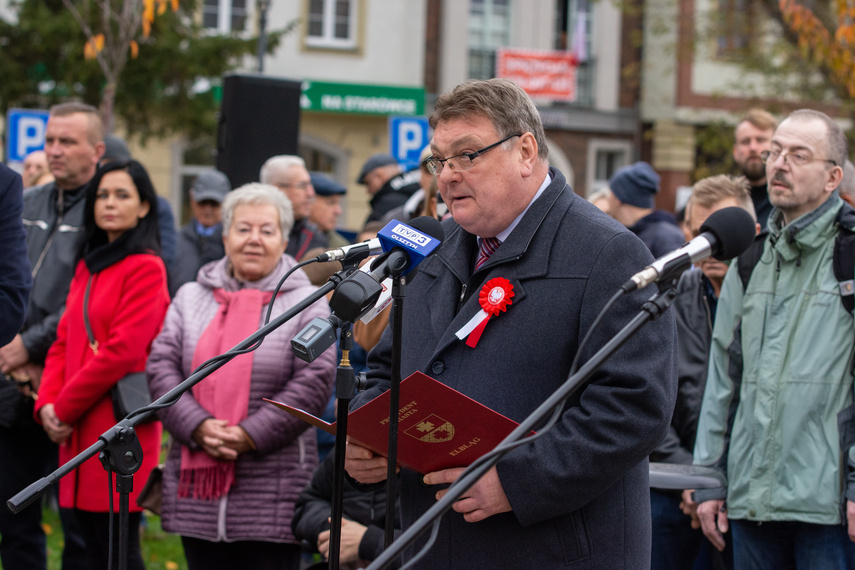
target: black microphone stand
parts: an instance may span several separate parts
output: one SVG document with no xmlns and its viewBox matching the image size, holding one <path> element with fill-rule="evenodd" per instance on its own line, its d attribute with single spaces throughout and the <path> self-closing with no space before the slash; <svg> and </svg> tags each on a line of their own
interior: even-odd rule
<svg viewBox="0 0 855 570">
<path fill-rule="evenodd" d="M 390 390 L 390 407 L 387 458 L 387 475 L 384 538 L 384 548 L 388 548 L 394 542 L 395 518 L 397 487 L 396 482 L 398 441 L 400 386 L 402 379 L 401 367 L 403 334 L 403 304 L 406 284 L 404 278 L 396 276 L 393 280 L 392 339 Z"/>
<path fill-rule="evenodd" d="M 383 265 L 383 273 L 376 278 L 381 281 L 387 277 L 392 277 L 393 319 L 392 385 L 390 395 L 390 412 L 388 462 L 387 474 L 392 482 L 387 488 L 386 507 L 385 546 L 389 546 L 394 539 L 395 501 L 395 485 L 399 398 L 401 377 L 400 366 L 403 322 L 402 318 L 405 281 L 399 274 L 409 265 L 409 259 L 403 252 L 389 251 L 376 261 L 387 261 Z M 357 386 L 349 360 L 349 351 L 352 347 L 352 333 L 349 321 L 344 321 L 341 325 L 342 365 L 337 373 L 336 392 L 337 400 L 335 458 L 331 511 L 330 542 L 328 560 L 330 570 L 338 570 L 340 557 L 341 523 L 343 512 L 343 496 L 345 476 L 345 459 L 347 423 L 350 402 L 355 395 Z M 364 296 L 360 296 L 362 288 L 351 290 L 349 295 L 340 298 L 333 297 L 330 304 L 334 312 L 340 312 L 355 320 L 359 317 L 357 307 L 364 307 L 368 299 L 371 305 L 377 300 L 368 287 L 364 291 Z M 364 280 L 369 284 L 374 284 L 361 274 L 356 274 L 357 280 Z"/>
<path fill-rule="evenodd" d="M 597 352 L 555 392 L 518 425 L 497 447 L 505 448 L 510 444 L 519 441 L 528 436 L 537 425 L 550 414 L 589 379 L 599 367 L 648 322 L 661 316 L 673 303 L 677 291 L 672 282 L 669 287 L 658 292 L 642 306 L 641 312 L 637 315 Z M 497 463 L 512 448 L 506 448 L 502 453 L 488 454 L 475 462 L 447 489 L 447 493 L 411 525 L 392 546 L 386 549 L 368 566 L 366 570 L 379 570 L 387 567 L 433 523 L 438 524 L 438 519 L 473 485 Z"/>
<path fill-rule="evenodd" d="M 356 394 L 356 380 L 349 359 L 349 354 L 353 344 L 351 325 L 349 322 L 343 322 L 340 327 L 340 346 L 342 350 L 342 356 L 336 375 L 335 395 L 337 404 L 336 415 L 336 431 L 334 451 L 334 471 L 330 529 L 330 544 L 328 560 L 330 570 L 335 570 L 339 569 L 342 517 L 343 519 L 344 470 L 349 403 Z"/>
<path fill-rule="evenodd" d="M 134 411 L 100 436 L 98 440 L 71 460 L 47 476 L 34 482 L 7 501 L 7 506 L 15 515 L 40 498 L 48 488 L 97 453 L 106 470 L 117 472 L 116 490 L 120 493 L 120 544 L 119 570 L 127 570 L 127 552 L 129 497 L 133 487 L 133 475 L 142 464 L 143 452 L 133 428 L 152 417 L 157 410 L 173 405 L 184 393 L 246 349 L 254 345 L 276 329 L 336 288 L 351 269 L 347 268 L 331 277 L 329 281 L 303 300 L 232 348 L 227 354 L 196 372 L 148 406 Z"/>
</svg>

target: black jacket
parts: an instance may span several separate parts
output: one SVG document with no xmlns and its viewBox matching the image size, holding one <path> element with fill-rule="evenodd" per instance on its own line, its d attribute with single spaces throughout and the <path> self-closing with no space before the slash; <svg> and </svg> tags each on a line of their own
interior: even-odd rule
<svg viewBox="0 0 855 570">
<path fill-rule="evenodd" d="M 22 181 L 20 176 L 0 162 L 0 316 L 0 347 L 9 343 L 20 330 L 24 322 L 32 281 L 30 271 L 30 264 L 27 258 L 26 242 L 21 220 L 22 204 Z"/>
<path fill-rule="evenodd" d="M 22 332 L 22 339 L 32 362 L 43 365 L 49 348 L 56 338 L 56 330 L 74 273 L 79 252 L 84 236 L 85 185 L 75 190 L 61 190 L 53 182 L 27 190 L 24 195 L 23 221 L 27 234 L 27 254 L 33 271 L 33 287 L 28 307 L 28 312 Z"/>
<path fill-rule="evenodd" d="M 680 247 L 685 241 L 685 236 L 677 224 L 673 215 L 662 210 L 654 210 L 653 212 L 642 218 L 628 229 L 634 233 L 646 244 L 654 258 L 658 258 Z"/>
<path fill-rule="evenodd" d="M 328 520 L 330 516 L 334 479 L 334 453 L 330 452 L 322 463 L 316 468 L 310 485 L 303 490 L 296 502 L 294 515 L 292 519 L 292 529 L 295 537 L 308 542 L 312 550 L 316 552 L 319 533 L 331 528 Z M 359 547 L 359 557 L 364 560 L 374 560 L 384 549 L 385 508 L 386 494 L 384 490 L 361 492 L 345 481 L 343 497 L 343 513 L 345 518 L 359 523 L 368 527 Z M 396 538 L 400 533 L 400 512 L 396 509 L 395 532 Z M 391 567 L 396 569 L 401 563 L 394 563 Z"/>
<path fill-rule="evenodd" d="M 650 460 L 655 462 L 672 463 L 689 465 L 693 463 L 693 452 L 701 406 L 705 389 L 714 315 L 713 305 L 706 284 L 706 279 L 700 270 L 691 270 L 682 275 L 677 287 L 677 296 L 674 303 L 678 334 L 678 364 L 679 384 L 676 404 L 668 434 L 651 455 Z"/>
<path fill-rule="evenodd" d="M 389 211 L 405 204 L 410 197 L 420 189 L 420 169 L 415 169 L 410 171 L 404 172 L 390 179 L 384 185 L 370 200 L 371 211 L 365 222 L 377 221 L 381 220 Z"/>
<path fill-rule="evenodd" d="M 477 248 L 476 238 L 450 219 L 443 222 L 445 238 L 437 253 L 423 260 L 404 300 L 402 378 L 419 370 L 514 420 L 521 421 L 564 384 L 580 342 L 604 305 L 626 279 L 653 259 L 644 244 L 624 227 L 570 190 L 561 172 L 549 169 L 553 180 L 487 262 L 472 274 Z M 495 467 L 513 512 L 494 515 L 478 523 L 467 523 L 458 512 L 445 513 L 436 544 L 415 567 L 447 570 L 479 568 L 642 568 L 650 565 L 650 502 L 647 458 L 666 433 L 677 392 L 674 315 L 667 312 L 633 337 L 570 397 L 557 424 L 536 440 L 521 446 L 504 456 Z M 511 306 L 488 323 L 476 347 L 472 349 L 454 335 L 480 311 L 479 290 L 492 278 L 505 278 L 514 286 Z M 596 328 L 580 357 L 583 363 L 635 316 L 652 292 L 643 289 L 622 297 Z M 404 530 L 436 503 L 437 486 L 425 486 L 420 475 L 405 469 L 401 473 L 401 509 Z M 392 326 L 369 354 L 368 388 L 353 399 L 354 408 L 387 390 L 391 373 Z M 416 551 L 424 543 L 425 535 L 416 544 Z"/>
<path fill-rule="evenodd" d="M 288 239 L 288 244 L 286 248 L 285 253 L 293 257 L 298 261 L 302 261 L 308 251 L 316 248 L 329 249 L 329 244 L 326 235 L 322 232 L 311 222 L 305 219 L 295 220 Z"/>
<path fill-rule="evenodd" d="M 185 283 L 195 281 L 199 269 L 206 263 L 220 259 L 225 255 L 222 232 L 222 226 L 217 227 L 211 236 L 201 236 L 196 232 L 195 220 L 191 221 L 182 227 L 178 236 L 175 259 L 169 270 L 169 286 L 170 296 L 174 297 L 178 289 Z"/>
</svg>

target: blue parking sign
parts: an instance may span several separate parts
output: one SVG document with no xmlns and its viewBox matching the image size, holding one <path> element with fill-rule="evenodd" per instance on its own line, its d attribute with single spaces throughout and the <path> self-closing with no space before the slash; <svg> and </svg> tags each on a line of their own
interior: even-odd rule
<svg viewBox="0 0 855 570">
<path fill-rule="evenodd" d="M 6 146 L 7 162 L 12 163 L 23 162 L 24 158 L 32 151 L 44 148 L 46 126 L 49 114 L 48 110 L 16 109 L 8 109 L 7 114 L 7 137 Z"/>
<path fill-rule="evenodd" d="M 430 130 L 428 119 L 423 117 L 389 117 L 389 137 L 392 156 L 408 170 L 418 166 L 420 154 L 424 147 L 430 143 Z"/>
</svg>

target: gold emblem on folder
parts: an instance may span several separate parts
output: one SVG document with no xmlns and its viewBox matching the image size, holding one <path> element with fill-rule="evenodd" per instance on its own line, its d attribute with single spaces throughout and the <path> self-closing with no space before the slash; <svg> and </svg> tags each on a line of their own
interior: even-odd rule
<svg viewBox="0 0 855 570">
<path fill-rule="evenodd" d="M 454 436 L 454 426 L 449 422 L 434 414 L 431 414 L 424 419 L 405 431 L 406 434 L 420 441 L 431 443 L 440 443 L 450 441 Z"/>
</svg>

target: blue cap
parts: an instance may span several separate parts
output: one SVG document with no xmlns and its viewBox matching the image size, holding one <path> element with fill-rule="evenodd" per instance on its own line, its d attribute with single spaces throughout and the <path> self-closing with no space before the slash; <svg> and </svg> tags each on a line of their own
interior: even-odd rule
<svg viewBox="0 0 855 570">
<path fill-rule="evenodd" d="M 320 196 L 327 196 L 342 195 L 346 193 L 346 188 L 325 175 L 317 172 L 310 172 L 311 182 L 316 194 Z"/>
<path fill-rule="evenodd" d="M 372 156 L 365 162 L 357 179 L 357 183 L 364 184 L 364 180 L 365 176 L 375 169 L 380 167 L 394 164 L 398 164 L 397 160 L 392 156 L 388 154 L 376 154 Z"/>
<path fill-rule="evenodd" d="M 648 163 L 641 161 L 618 169 L 609 181 L 609 187 L 612 192 L 621 202 L 641 208 L 654 208 L 654 196 L 659 190 L 660 177 Z"/>
<path fill-rule="evenodd" d="M 194 181 L 191 187 L 193 199 L 197 202 L 208 200 L 218 203 L 222 203 L 226 196 L 231 190 L 231 185 L 227 176 L 223 173 L 215 169 L 210 169 L 201 172 Z"/>
</svg>

